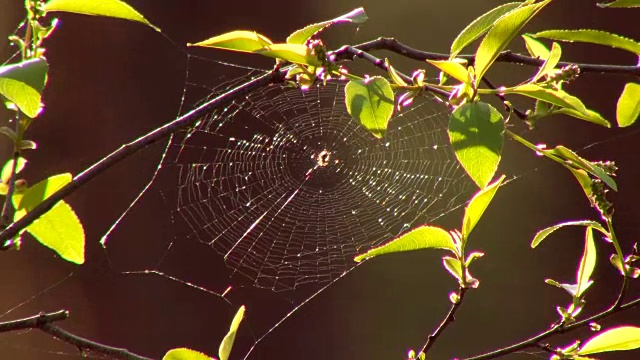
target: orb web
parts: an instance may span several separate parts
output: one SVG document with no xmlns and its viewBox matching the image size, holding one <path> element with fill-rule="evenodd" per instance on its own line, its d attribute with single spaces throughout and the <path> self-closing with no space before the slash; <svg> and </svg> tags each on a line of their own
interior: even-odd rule
<svg viewBox="0 0 640 360">
<path fill-rule="evenodd" d="M 344 82 L 332 81 L 305 90 L 274 85 L 256 91 L 245 98 L 200 120 L 191 128 L 173 136 L 161 165 L 175 167 L 177 178 L 176 214 L 187 224 L 185 237 L 208 244 L 220 254 L 234 274 L 241 274 L 255 286 L 277 290 L 288 290 L 305 283 L 329 283 L 355 266 L 354 256 L 393 238 L 417 224 L 431 222 L 461 204 L 470 184 L 451 151 L 446 130 L 447 108 L 433 98 L 426 98 L 394 115 L 384 138 L 377 139 L 348 114 L 344 100 Z"/>
</svg>

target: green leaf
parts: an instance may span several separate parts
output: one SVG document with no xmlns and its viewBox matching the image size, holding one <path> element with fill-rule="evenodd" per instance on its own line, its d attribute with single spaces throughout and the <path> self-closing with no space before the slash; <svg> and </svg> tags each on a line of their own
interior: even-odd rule
<svg viewBox="0 0 640 360">
<path fill-rule="evenodd" d="M 446 231 L 438 227 L 428 226 L 420 226 L 381 246 L 372 249 L 365 253 L 355 257 L 353 261 L 360 262 L 366 259 L 385 254 L 433 248 L 445 249 L 453 251 L 455 253 L 457 250 L 451 235 Z"/>
<path fill-rule="evenodd" d="M 316 66 L 321 66 L 322 62 L 313 52 L 311 49 L 304 45 L 298 44 L 277 44 L 269 45 L 261 49 L 254 51 L 255 53 L 274 58 L 285 60 L 294 63 Z"/>
<path fill-rule="evenodd" d="M 484 102 L 466 103 L 455 109 L 449 118 L 449 135 L 451 144 L 457 158 L 469 175 L 480 188 L 485 188 L 494 176 L 500 160 L 503 144 L 504 120 L 500 112 L 490 105 Z"/>
<path fill-rule="evenodd" d="M 621 127 L 626 127 L 631 125 L 636 121 L 640 114 L 640 84 L 634 83 L 627 83 L 625 86 L 623 91 L 617 102 L 617 109 L 616 114 L 618 125 Z"/>
<path fill-rule="evenodd" d="M 85 239 L 84 230 L 81 223 L 72 209 L 66 202 L 61 201 L 25 229 L 36 238 L 39 242 L 57 252 L 63 259 L 78 264 L 84 263 Z M 59 174 L 44 180 L 27 189 L 19 202 L 14 217 L 14 222 L 22 217 L 45 199 L 71 181 L 71 174 Z"/>
<path fill-rule="evenodd" d="M 534 237 L 532 241 L 531 246 L 533 248 L 537 247 L 544 239 L 552 233 L 561 228 L 567 226 L 581 226 L 590 227 L 601 232 L 604 236 L 608 238 L 610 236 L 606 229 L 603 228 L 602 225 L 595 221 L 589 220 L 580 220 L 578 221 L 571 221 L 558 224 L 544 229 L 538 232 Z"/>
<path fill-rule="evenodd" d="M 237 331 L 242 320 L 244 316 L 245 311 L 245 307 L 243 304 L 239 309 L 233 319 L 228 332 L 220 344 L 218 352 L 220 360 L 228 360 L 235 338 Z"/>
<path fill-rule="evenodd" d="M 584 42 L 608 46 L 631 52 L 637 55 L 640 55 L 640 43 L 631 39 L 623 37 L 619 35 L 598 30 L 586 29 L 580 30 L 549 30 L 540 32 L 532 35 L 533 37 L 550 39 L 559 41 L 572 42 Z"/>
<path fill-rule="evenodd" d="M 41 94 L 47 81 L 48 64 L 44 58 L 37 58 L 35 59 L 27 60 L 17 64 L 6 65 L 0 67 L 0 94 L 16 105 L 24 114 L 31 118 L 35 118 L 41 110 Z"/>
<path fill-rule="evenodd" d="M 408 85 L 402 78 L 395 69 L 390 63 L 388 59 L 385 59 L 385 63 L 387 67 L 388 73 L 390 78 L 396 85 L 403 86 L 408 86 Z"/>
<path fill-rule="evenodd" d="M 526 49 L 531 56 L 541 59 L 548 59 L 550 51 L 544 44 L 528 35 L 528 34 L 521 35 L 525 42 Z"/>
<path fill-rule="evenodd" d="M 553 42 L 551 50 L 543 65 L 542 65 L 537 73 L 533 78 L 532 82 L 538 81 L 539 79 L 552 73 L 559 61 L 561 57 L 561 52 L 562 54 L 561 47 L 555 42 Z"/>
<path fill-rule="evenodd" d="M 123 19 L 138 22 L 146 25 L 157 31 L 161 30 L 148 21 L 137 11 L 125 2 L 118 0 L 85 0 L 81 1 L 75 0 L 50 0 L 45 5 L 44 9 L 48 12 L 68 12 L 89 15 L 109 17 Z"/>
<path fill-rule="evenodd" d="M 465 261 L 465 267 L 469 268 L 470 265 L 476 260 L 484 256 L 484 253 L 480 252 L 472 252 L 467 258 Z"/>
<path fill-rule="evenodd" d="M 351 80 L 345 87 L 345 100 L 347 109 L 350 115 L 356 119 L 369 131 L 377 138 L 382 138 L 387 130 L 388 123 L 392 115 L 394 107 L 394 95 L 391 86 L 387 80 L 377 76 L 362 80 Z"/>
<path fill-rule="evenodd" d="M 554 156 L 563 160 L 566 167 L 571 167 L 584 170 L 603 181 L 606 185 L 615 191 L 617 191 L 617 185 L 614 179 L 609 175 L 599 166 L 592 163 L 587 160 L 580 157 L 573 151 L 563 146 L 559 145 L 552 149 L 546 150 L 540 149 L 539 151 L 546 155 Z"/>
<path fill-rule="evenodd" d="M 606 127 L 611 127 L 611 125 L 608 120 L 607 120 L 598 113 L 590 109 L 586 109 L 586 111 L 580 112 L 576 110 L 572 109 L 564 108 L 559 109 L 555 109 L 549 113 L 552 114 L 562 114 L 587 121 L 599 125 Z"/>
<path fill-rule="evenodd" d="M 360 24 L 368 20 L 368 18 L 363 8 L 361 7 L 331 20 L 309 25 L 301 29 L 296 31 L 286 38 L 286 42 L 290 44 L 305 44 L 306 41 L 314 35 L 329 26 L 339 23 L 347 22 L 355 24 Z"/>
<path fill-rule="evenodd" d="M 14 160 L 12 159 L 11 159 L 3 166 L 0 177 L 2 183 L 7 184 L 11 176 L 13 169 Z M 27 160 L 26 159 L 22 157 L 18 157 L 15 172 L 16 174 L 20 172 L 25 166 L 27 162 Z"/>
<path fill-rule="evenodd" d="M 504 50 L 509 43 L 528 21 L 547 4 L 552 0 L 546 0 L 539 3 L 523 6 L 511 11 L 498 19 L 481 42 L 476 52 L 475 59 L 476 81 L 479 82 L 489 68 L 502 50 Z"/>
<path fill-rule="evenodd" d="M 598 3 L 597 5 L 600 7 L 624 8 L 627 7 L 640 7 L 640 0 L 618 0 L 608 3 Z"/>
<path fill-rule="evenodd" d="M 619 351 L 636 349 L 640 347 L 640 328 L 632 326 L 622 326 L 602 332 L 588 340 L 580 349 L 577 353 L 580 355 L 586 355 L 611 351 Z"/>
<path fill-rule="evenodd" d="M 162 360 L 211 360 L 212 358 L 202 353 L 186 348 L 177 348 L 168 351 L 163 357 Z"/>
<path fill-rule="evenodd" d="M 585 105 L 578 98 L 571 95 L 562 90 L 547 88 L 534 84 L 529 83 L 514 87 L 503 89 L 502 94 L 518 94 L 547 102 L 554 105 L 571 110 L 570 112 L 557 110 L 553 113 L 563 113 L 569 115 L 575 114 L 576 112 L 580 114 L 580 118 L 599 125 L 610 127 L 610 123 L 592 110 L 587 109 Z"/>
<path fill-rule="evenodd" d="M 577 273 L 577 288 L 575 296 L 579 297 L 590 285 L 591 281 L 590 279 L 595 267 L 597 254 L 593 237 L 593 228 L 587 225 L 585 236 L 585 244 L 582 258 L 581 259 Z"/>
<path fill-rule="evenodd" d="M 566 167 L 574 176 L 576 178 L 584 192 L 587 198 L 590 202 L 593 194 L 592 187 L 593 182 L 586 171 L 582 169 L 575 169 L 571 167 Z"/>
<path fill-rule="evenodd" d="M 489 29 L 498 19 L 512 10 L 520 6 L 523 3 L 517 2 L 513 2 L 498 6 L 487 12 L 476 19 L 464 28 L 453 42 L 451 46 L 450 57 L 454 58 L 461 50 L 487 32 Z"/>
<path fill-rule="evenodd" d="M 473 197 L 466 208 L 463 220 L 462 233 L 462 240 L 464 245 L 471 232 L 478 222 L 494 196 L 505 177 L 503 174 L 498 180 L 477 192 Z"/>
<path fill-rule="evenodd" d="M 194 44 L 187 44 L 190 46 L 209 47 L 242 52 L 254 52 L 274 43 L 271 40 L 264 36 L 254 31 L 233 31 L 228 33 L 222 34 Z"/>
<path fill-rule="evenodd" d="M 442 71 L 463 83 L 470 84 L 472 80 L 467 69 L 457 61 L 441 61 L 427 60 L 427 62 L 436 67 Z"/>
<path fill-rule="evenodd" d="M 463 274 L 462 269 L 462 265 L 459 259 L 446 256 L 442 258 L 443 260 L 443 264 L 446 270 L 452 275 L 461 283 L 462 283 Z"/>
</svg>

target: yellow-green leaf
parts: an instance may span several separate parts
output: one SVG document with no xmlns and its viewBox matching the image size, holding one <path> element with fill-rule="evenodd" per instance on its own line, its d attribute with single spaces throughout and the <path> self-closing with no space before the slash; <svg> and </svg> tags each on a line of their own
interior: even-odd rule
<svg viewBox="0 0 640 360">
<path fill-rule="evenodd" d="M 44 58 L 36 58 L 16 64 L 5 65 L 0 67 L 0 94 L 14 104 L 26 115 L 31 118 L 35 118 L 41 110 L 41 94 L 47 81 L 48 64 Z"/>
<path fill-rule="evenodd" d="M 274 43 L 265 36 L 253 31 L 238 30 L 212 37 L 206 40 L 201 41 L 194 44 L 189 44 L 189 46 L 209 47 L 242 52 L 254 52 Z"/>
<path fill-rule="evenodd" d="M 450 233 L 438 227 L 428 226 L 420 226 L 381 246 L 374 248 L 363 254 L 356 256 L 354 260 L 360 262 L 366 259 L 385 254 L 433 248 L 447 249 L 456 252 L 456 248 Z"/>
<path fill-rule="evenodd" d="M 57 252 L 62 258 L 73 263 L 80 264 L 84 263 L 85 236 L 83 227 L 73 210 L 66 202 L 61 201 L 25 229 L 36 238 L 39 242 Z M 45 199 L 70 182 L 72 178 L 69 173 L 53 176 L 38 183 L 26 190 L 24 194 L 16 194 L 15 199 L 19 200 L 14 217 L 14 222 L 22 217 Z"/>
<path fill-rule="evenodd" d="M 591 281 L 590 279 L 595 267 L 597 254 L 593 236 L 593 228 L 587 225 L 585 235 L 585 244 L 582 257 L 580 263 L 577 273 L 577 283 L 576 281 L 577 288 L 575 296 L 581 296 L 584 291 L 589 287 Z"/>
<path fill-rule="evenodd" d="M 427 62 L 436 67 L 445 73 L 456 79 L 461 82 L 467 84 L 471 83 L 470 75 L 466 67 L 456 61 L 449 60 L 445 61 L 441 61 L 427 60 Z"/>
<path fill-rule="evenodd" d="M 3 184 L 7 184 L 13 171 L 14 164 L 14 160 L 11 159 L 3 166 L 0 177 Z M 15 174 L 19 173 L 26 166 L 27 160 L 22 157 L 18 157 L 15 170 Z"/>
<path fill-rule="evenodd" d="M 531 56 L 541 59 L 547 59 L 549 56 L 550 50 L 543 44 L 539 41 L 526 34 L 521 35 L 525 42 L 526 49 Z"/>
<path fill-rule="evenodd" d="M 390 63 L 388 59 L 385 59 L 385 63 L 387 67 L 388 73 L 391 80 L 397 85 L 402 86 L 406 86 L 408 85 L 402 78 L 395 69 Z"/>
<path fill-rule="evenodd" d="M 640 0 L 618 0 L 608 3 L 600 3 L 596 4 L 600 7 L 602 7 L 623 8 L 640 7 Z"/>
<path fill-rule="evenodd" d="M 504 50 L 509 43 L 531 18 L 552 0 L 546 0 L 541 2 L 516 8 L 498 19 L 485 36 L 479 46 L 476 52 L 475 59 L 476 81 L 479 82 L 489 68 L 493 63 L 501 51 Z"/>
<path fill-rule="evenodd" d="M 129 5 L 123 1 L 117 0 L 50 0 L 45 5 L 44 9 L 48 12 L 68 12 L 89 15 L 109 17 L 118 18 L 138 22 L 146 25 L 158 31 L 161 30 L 145 19 L 146 18 Z"/>
<path fill-rule="evenodd" d="M 626 38 L 617 34 L 610 33 L 600 30 L 583 29 L 579 30 L 550 30 L 544 31 L 531 35 L 531 36 L 539 38 L 546 38 L 559 41 L 572 42 L 584 42 L 608 46 L 631 52 L 637 55 L 640 55 L 640 43 L 632 39 Z"/>
<path fill-rule="evenodd" d="M 581 119 L 603 126 L 610 127 L 610 123 L 595 112 L 587 108 L 579 98 L 573 96 L 562 90 L 547 88 L 534 84 L 528 83 L 516 87 L 503 89 L 503 94 L 518 94 L 544 101 L 557 106 L 568 109 L 569 111 L 562 109 L 554 110 L 554 113 L 561 113 L 569 115 L 579 115 Z"/>
<path fill-rule="evenodd" d="M 567 226 L 581 226 L 590 227 L 599 231 L 607 237 L 610 237 L 606 229 L 603 228 L 602 225 L 595 221 L 589 220 L 581 220 L 577 221 L 571 221 L 558 224 L 544 229 L 538 232 L 534 237 L 532 241 L 531 246 L 533 248 L 537 247 L 544 239 L 552 233 L 561 228 Z"/>
<path fill-rule="evenodd" d="M 462 269 L 462 265 L 459 259 L 446 256 L 442 258 L 443 260 L 443 264 L 446 270 L 452 275 L 460 282 L 462 282 L 463 274 Z"/>
<path fill-rule="evenodd" d="M 623 91 L 617 102 L 617 109 L 616 114 L 618 125 L 621 127 L 626 127 L 632 125 L 640 115 L 640 84 L 636 83 L 627 83 L 625 86 Z"/>
<path fill-rule="evenodd" d="M 224 338 L 220 344 L 218 354 L 220 360 L 228 360 L 230 353 L 232 349 L 236 334 L 242 320 L 244 316 L 245 311 L 245 307 L 243 304 L 239 309 L 233 319 L 230 326 L 229 331 Z"/>
<path fill-rule="evenodd" d="M 294 63 L 316 66 L 321 66 L 322 62 L 313 52 L 311 49 L 304 45 L 298 44 L 284 44 L 279 43 L 270 45 L 255 51 L 255 53 L 274 58 L 285 60 Z"/>
<path fill-rule="evenodd" d="M 500 112 L 490 105 L 483 102 L 466 103 L 454 110 L 450 117 L 448 131 L 451 144 L 458 160 L 469 175 L 480 188 L 485 188 L 494 176 L 500 161 L 504 137 L 504 119 Z"/>
<path fill-rule="evenodd" d="M 290 44 L 304 44 L 311 37 L 320 31 L 327 27 L 337 23 L 350 22 L 348 23 L 360 24 L 366 21 L 368 18 L 362 7 L 360 7 L 346 14 L 340 16 L 331 20 L 309 25 L 301 29 L 296 31 L 286 38 L 286 42 Z"/>
<path fill-rule="evenodd" d="M 564 165 L 567 167 L 571 167 L 585 170 L 587 172 L 603 181 L 606 185 L 615 191 L 617 191 L 617 185 L 614 179 L 599 166 L 579 156 L 572 150 L 561 145 L 559 145 L 552 149 L 544 150 L 542 149 L 538 150 L 546 156 L 555 157 L 562 160 Z"/>
<path fill-rule="evenodd" d="M 578 352 L 578 355 L 586 355 L 611 351 L 619 351 L 636 349 L 640 347 L 640 328 L 632 326 L 623 326 L 611 329 L 610 329 L 600 333 L 583 344 Z"/>
<path fill-rule="evenodd" d="M 544 76 L 548 75 L 554 70 L 560 59 L 561 55 L 561 47 L 555 42 L 553 42 L 551 50 L 543 65 L 542 65 L 537 73 L 533 78 L 532 83 L 537 81 Z"/>
<path fill-rule="evenodd" d="M 387 80 L 377 76 L 362 80 L 351 80 L 345 87 L 345 100 L 347 109 L 350 115 L 356 119 L 369 131 L 376 137 L 382 138 L 386 132 L 388 124 L 393 112 L 394 106 L 394 95 L 391 86 Z"/>
<path fill-rule="evenodd" d="M 162 360 L 211 360 L 212 358 L 202 353 L 186 348 L 177 348 L 168 351 L 163 357 Z"/>
<path fill-rule="evenodd" d="M 465 210 L 462 229 L 462 241 L 465 243 L 474 227 L 475 227 L 479 220 L 491 201 L 505 177 L 503 174 L 498 180 L 477 192 L 469 203 Z"/>
<path fill-rule="evenodd" d="M 513 2 L 497 6 L 479 17 L 465 27 L 454 40 L 451 46 L 450 57 L 453 58 L 464 48 L 484 34 L 498 19 L 512 10 L 522 5 L 522 2 Z"/>
</svg>

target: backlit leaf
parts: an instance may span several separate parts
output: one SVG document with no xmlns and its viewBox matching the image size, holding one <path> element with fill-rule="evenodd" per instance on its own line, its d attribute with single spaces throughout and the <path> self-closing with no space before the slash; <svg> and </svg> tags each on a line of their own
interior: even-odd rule
<svg viewBox="0 0 640 360">
<path fill-rule="evenodd" d="M 610 127 L 609 122 L 604 119 L 598 114 L 586 108 L 586 106 L 578 98 L 571 95 L 562 90 L 553 89 L 544 87 L 534 84 L 529 83 L 514 87 L 502 89 L 504 94 L 518 94 L 547 102 L 554 105 L 574 111 L 580 114 L 580 118 L 599 125 Z M 562 112 L 568 115 L 574 114 L 571 112 Z M 560 111 L 553 111 L 556 113 L 560 113 Z"/>
<path fill-rule="evenodd" d="M 294 63 L 316 66 L 322 65 L 322 63 L 313 52 L 311 49 L 304 45 L 298 44 L 277 44 L 269 45 L 261 49 L 255 51 L 255 53 L 274 58 L 285 60 Z"/>
<path fill-rule="evenodd" d="M 13 171 L 14 164 L 14 160 L 10 159 L 3 167 L 1 173 L 1 182 L 5 184 L 9 181 L 11 174 Z M 19 173 L 24 167 L 28 161 L 22 157 L 18 157 L 16 165 L 15 174 Z"/>
<path fill-rule="evenodd" d="M 513 2 L 498 6 L 494 8 L 477 18 L 463 29 L 453 42 L 451 46 L 450 54 L 451 58 L 455 57 L 460 51 L 488 31 L 491 26 L 501 17 L 512 10 L 518 7 L 523 3 L 519 2 Z"/>
<path fill-rule="evenodd" d="M 587 225 L 585 235 L 585 244 L 582 257 L 580 263 L 577 273 L 577 285 L 576 296 L 581 296 L 584 291 L 589 287 L 591 281 L 590 279 L 595 267 L 597 255 L 593 235 L 593 228 Z"/>
<path fill-rule="evenodd" d="M 547 59 L 549 56 L 550 50 L 543 44 L 539 41 L 526 34 L 523 34 L 522 37 L 524 39 L 526 48 L 530 55 L 537 58 L 542 59 Z"/>
<path fill-rule="evenodd" d="M 636 121 L 640 114 L 640 84 L 634 83 L 627 83 L 617 103 L 617 109 L 616 114 L 618 125 L 622 127 L 630 126 Z"/>
<path fill-rule="evenodd" d="M 444 257 L 443 258 L 443 264 L 446 270 L 452 275 L 461 283 L 462 283 L 463 274 L 462 271 L 462 265 L 460 261 L 456 258 L 446 256 Z"/>
<path fill-rule="evenodd" d="M 39 242 L 57 252 L 62 258 L 73 263 L 80 264 L 84 263 L 85 239 L 84 230 L 81 223 L 72 209 L 66 202 L 61 201 L 25 229 L 36 238 Z M 42 181 L 27 189 L 25 193 L 20 198 L 14 217 L 15 222 L 52 194 L 71 181 L 71 174 L 59 174 Z"/>
<path fill-rule="evenodd" d="M 612 2 L 606 3 L 598 3 L 597 5 L 604 8 L 605 7 L 619 8 L 630 7 L 640 7 L 640 0 L 617 0 Z"/>
<path fill-rule="evenodd" d="M 476 80 L 479 82 L 489 68 L 502 50 L 504 50 L 509 43 L 531 18 L 552 0 L 546 0 L 539 3 L 523 6 L 513 10 L 498 19 L 485 36 L 479 46 L 476 52 L 475 62 Z"/>
<path fill-rule="evenodd" d="M 228 360 L 235 338 L 237 331 L 242 320 L 244 316 L 245 311 L 245 307 L 243 304 L 239 309 L 233 319 L 228 332 L 222 341 L 219 347 L 218 355 L 220 360 Z"/>
<path fill-rule="evenodd" d="M 382 138 L 387 130 L 388 123 L 392 115 L 394 107 L 394 95 L 391 86 L 387 80 L 381 77 L 373 77 L 363 80 L 351 80 L 345 87 L 345 100 L 347 109 L 350 115 L 356 119 L 369 131 L 376 137 Z"/>
<path fill-rule="evenodd" d="M 463 243 L 468 239 L 469 235 L 478 222 L 494 196 L 505 177 L 503 174 L 498 180 L 477 192 L 469 203 L 465 210 L 464 219 L 463 217 L 462 235 Z"/>
<path fill-rule="evenodd" d="M 266 46 L 273 44 L 271 40 L 264 36 L 254 31 L 248 31 L 241 30 L 237 31 L 234 31 L 216 36 L 194 44 L 189 44 L 189 46 L 209 47 L 242 52 L 254 52 L 263 48 Z"/>
<path fill-rule="evenodd" d="M 504 121 L 501 113 L 492 106 L 484 102 L 466 103 L 455 109 L 449 119 L 449 135 L 451 144 L 457 158 L 467 172 L 480 188 L 485 188 L 495 174 L 501 157 L 504 133 Z"/>
<path fill-rule="evenodd" d="M 427 60 L 427 62 L 433 65 L 442 71 L 461 82 L 469 84 L 471 81 L 468 70 L 463 65 L 458 62 L 454 61 L 441 61 Z"/>
<path fill-rule="evenodd" d="M 186 348 L 178 348 L 170 350 L 163 356 L 162 360 L 211 360 L 212 358 L 202 353 Z"/>
<path fill-rule="evenodd" d="M 631 39 L 615 34 L 599 30 L 585 29 L 579 30 L 551 30 L 543 31 L 530 36 L 541 38 L 546 38 L 559 41 L 574 42 L 584 42 L 608 46 L 631 52 L 637 55 L 640 55 L 640 43 Z"/>
<path fill-rule="evenodd" d="M 0 94 L 14 104 L 26 115 L 31 118 L 37 117 L 41 109 L 41 94 L 47 81 L 48 64 L 44 58 L 36 58 L 16 64 L 5 65 L 0 67 Z"/>
<path fill-rule="evenodd" d="M 553 42 L 551 50 L 543 65 L 542 65 L 537 73 L 533 78 L 532 82 L 536 82 L 541 78 L 552 73 L 559 61 L 562 53 L 561 48 L 556 42 Z"/>
<path fill-rule="evenodd" d="M 616 328 L 610 329 L 600 333 L 583 344 L 578 352 L 579 355 L 586 355 L 604 352 L 613 351 L 630 350 L 640 348 L 640 328 L 632 326 L 622 326 Z"/>
<path fill-rule="evenodd" d="M 602 225 L 595 221 L 589 220 L 581 220 L 577 221 L 571 221 L 558 224 L 544 229 L 538 232 L 534 237 L 532 241 L 531 246 L 533 248 L 537 247 L 544 239 L 552 233 L 561 228 L 567 226 L 587 226 L 599 231 L 607 237 L 611 237 L 610 236 L 606 229 L 603 228 Z"/>
<path fill-rule="evenodd" d="M 368 18 L 363 8 L 361 7 L 331 20 L 309 25 L 301 29 L 296 31 L 286 38 L 286 42 L 290 44 L 304 44 L 311 37 L 320 31 L 329 26 L 339 23 L 350 22 L 348 23 L 360 24 L 366 21 Z"/>
<path fill-rule="evenodd" d="M 148 21 L 142 15 L 129 5 L 123 1 L 117 0 L 84 0 L 80 1 L 76 0 L 50 0 L 45 5 L 44 9 L 48 12 L 67 12 L 90 15 L 118 18 L 138 22 L 146 25 L 160 32 L 160 29 L 153 25 Z"/>
<path fill-rule="evenodd" d="M 437 227 L 429 226 L 420 226 L 383 245 L 370 250 L 363 254 L 356 256 L 354 260 L 360 262 L 369 258 L 385 254 L 433 248 L 447 249 L 456 252 L 455 244 L 449 232 Z"/>
</svg>

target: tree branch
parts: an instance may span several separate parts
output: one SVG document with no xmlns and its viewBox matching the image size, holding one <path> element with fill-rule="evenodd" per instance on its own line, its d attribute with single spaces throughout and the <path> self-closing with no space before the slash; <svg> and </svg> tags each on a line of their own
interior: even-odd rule
<svg viewBox="0 0 640 360">
<path fill-rule="evenodd" d="M 53 313 L 41 313 L 37 315 L 21 319 L 4 322 L 0 322 L 0 333 L 5 332 L 29 329 L 38 329 L 53 336 L 54 337 L 69 344 L 76 346 L 81 351 L 86 350 L 98 352 L 120 359 L 131 360 L 154 360 L 143 356 L 132 353 L 125 349 L 107 346 L 78 336 L 64 330 L 53 324 L 54 322 L 64 320 L 69 317 L 69 312 L 65 310 L 61 310 Z"/>
<path fill-rule="evenodd" d="M 430 348 L 434 345 L 436 340 L 443 332 L 449 324 L 455 322 L 455 314 L 460 306 L 463 300 L 466 293 L 467 289 L 463 287 L 460 287 L 457 294 L 458 300 L 457 302 L 453 302 L 451 307 L 448 313 L 439 325 L 432 334 L 428 336 L 426 341 L 419 353 L 421 352 L 427 354 Z"/>
<path fill-rule="evenodd" d="M 614 303 L 606 310 L 600 313 L 583 320 L 571 324 L 565 325 L 558 324 L 552 327 L 548 330 L 542 333 L 528 339 L 507 347 L 491 352 L 467 358 L 464 360 L 475 360 L 492 359 L 531 347 L 536 346 L 546 339 L 552 336 L 572 331 L 585 326 L 614 314 L 620 312 L 633 308 L 640 305 L 640 298 L 631 301 L 621 305 L 622 299 L 626 291 L 628 280 L 625 278 L 622 288 L 618 297 Z"/>
<path fill-rule="evenodd" d="M 354 46 L 354 48 L 367 52 L 374 50 L 386 50 L 391 51 L 408 58 L 420 61 L 433 60 L 445 60 L 449 59 L 449 54 L 445 54 L 421 51 L 410 47 L 393 38 L 388 38 L 383 37 Z M 612 74 L 628 75 L 640 77 L 640 65 L 632 66 L 595 64 L 564 62 L 559 62 L 557 66 L 562 67 L 570 65 L 575 65 L 579 67 L 581 72 L 605 73 Z M 513 53 L 509 50 L 501 52 L 495 61 L 540 67 L 545 60 L 523 55 Z M 475 55 L 457 55 L 456 58 L 466 59 L 471 65 L 475 60 Z"/>
<path fill-rule="evenodd" d="M 78 175 L 68 184 L 50 196 L 17 221 L 10 225 L 0 233 L 0 243 L 15 237 L 19 232 L 28 226 L 60 201 L 74 192 L 82 186 L 115 164 L 125 159 L 146 147 L 168 136 L 174 132 L 188 126 L 211 110 L 225 105 L 255 90 L 284 79 L 285 72 L 277 68 L 268 73 L 247 82 L 210 100 L 163 126 L 154 130 L 130 143 L 123 145 L 118 149 L 105 157 Z"/>
</svg>

